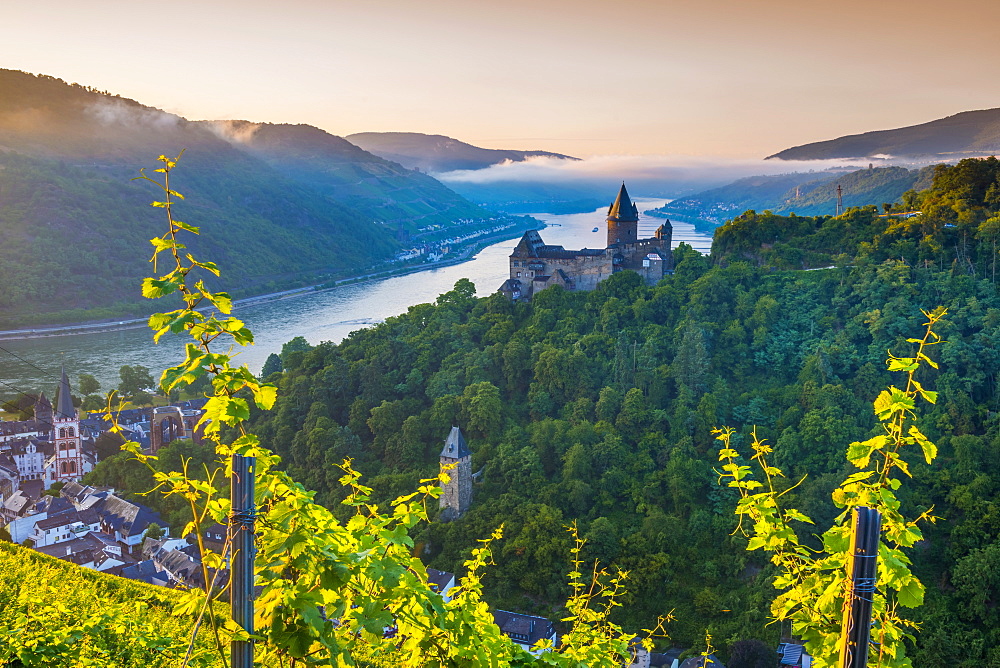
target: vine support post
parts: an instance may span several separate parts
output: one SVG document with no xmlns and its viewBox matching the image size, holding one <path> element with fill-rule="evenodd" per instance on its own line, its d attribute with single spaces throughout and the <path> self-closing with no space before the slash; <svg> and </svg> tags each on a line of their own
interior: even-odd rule
<svg viewBox="0 0 1000 668">
<path fill-rule="evenodd" d="M 234 622 L 248 634 L 253 634 L 254 609 L 253 596 L 255 551 L 254 540 L 255 504 L 254 500 L 255 458 L 233 454 L 232 459 L 231 498 L 232 506 L 228 529 L 231 552 L 230 576 L 231 580 L 230 592 L 231 612 Z M 253 668 L 253 641 L 232 640 L 231 645 L 231 668 Z"/>
<path fill-rule="evenodd" d="M 881 529 L 881 514 L 874 509 L 860 506 L 854 509 L 854 523 L 847 566 L 849 592 L 844 608 L 844 618 L 841 639 L 840 668 L 865 668 L 868 664 L 868 652 L 870 640 L 872 604 L 877 578 L 877 566 Z"/>
</svg>

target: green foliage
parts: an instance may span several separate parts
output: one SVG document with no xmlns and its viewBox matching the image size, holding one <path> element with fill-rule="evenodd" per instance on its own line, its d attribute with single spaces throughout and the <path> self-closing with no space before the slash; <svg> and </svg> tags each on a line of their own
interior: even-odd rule
<svg viewBox="0 0 1000 668">
<path fill-rule="evenodd" d="M 180 597 L 176 592 L 81 568 L 22 547 L 0 542 L 0 638 L 0 665 L 61 668 L 65 666 L 100 668 L 165 668 L 180 665 L 188 649 L 193 617 L 172 615 L 172 608 Z M 210 652 L 210 641 L 204 630 L 198 633 L 188 666 L 219 666 Z"/>
<path fill-rule="evenodd" d="M 148 404 L 152 402 L 152 396 L 149 392 L 156 384 L 151 375 L 149 369 L 141 365 L 123 365 L 119 370 L 120 382 L 118 386 L 118 392 L 122 397 L 135 404 Z"/>
<path fill-rule="evenodd" d="M 822 535 L 820 553 L 800 541 L 793 522 L 814 524 L 806 514 L 784 505 L 780 498 L 793 488 L 779 483 L 785 474 L 767 461 L 772 449 L 753 432 L 751 461 L 757 463 L 763 481 L 755 479 L 752 467 L 741 463 L 738 451 L 732 447 L 733 429 L 714 430 L 722 446 L 718 458 L 723 463 L 720 478 L 741 494 L 735 512 L 753 528 L 741 522 L 738 530 L 749 537 L 748 550 L 767 550 L 779 572 L 772 583 L 780 592 L 771 605 L 771 612 L 778 621 L 790 621 L 793 633 L 803 639 L 818 667 L 840 665 L 842 622 L 851 594 L 851 510 L 860 506 L 877 510 L 882 515 L 882 533 L 878 553 L 878 574 L 872 601 L 872 637 L 875 643 L 868 657 L 876 666 L 910 666 L 903 640 L 913 641 L 913 623 L 896 615 L 897 606 L 912 608 L 922 605 L 925 588 L 910 569 L 912 561 L 902 548 L 911 548 L 925 536 L 917 524 L 935 521 L 929 510 L 908 521 L 900 511 L 901 475 L 911 478 L 910 465 L 901 450 L 906 446 L 918 449 L 929 466 L 937 456 L 937 447 L 917 427 L 916 400 L 937 403 L 938 393 L 925 389 L 915 376 L 922 365 L 938 366 L 927 354 L 929 347 L 942 342 L 933 329 L 947 314 L 943 309 L 925 313 L 927 320 L 924 338 L 906 340 L 919 345 L 913 357 L 889 356 L 888 370 L 906 372 L 908 381 L 903 389 L 892 386 L 880 393 L 873 406 L 883 432 L 867 440 L 849 444 L 846 458 L 858 471 L 850 474 L 831 494 L 835 505 L 843 510 L 837 522 Z"/>
<path fill-rule="evenodd" d="M 258 438 L 243 428 L 251 409 L 269 411 L 276 399 L 276 388 L 253 377 L 245 367 L 232 367 L 230 352 L 219 352 L 220 345 L 251 345 L 253 335 L 238 319 L 229 317 L 229 295 L 208 290 L 202 281 L 191 283 L 194 270 L 218 271 L 214 265 L 183 252 L 178 233 L 199 231 L 173 217 L 174 199 L 183 197 L 171 188 L 170 175 L 177 161 L 160 156 L 162 183 L 142 175 L 163 191 L 164 198 L 152 206 L 165 209 L 169 231 L 152 241 L 155 261 L 162 252 L 174 261 L 167 272 L 144 281 L 144 294 L 152 298 L 174 294 L 182 299 L 182 308 L 149 317 L 156 340 L 169 333 L 188 333 L 185 362 L 164 371 L 159 385 L 164 392 L 179 390 L 203 377 L 210 376 L 213 390 L 199 424 L 218 458 L 218 465 L 203 464 L 204 476 L 193 475 L 192 458 L 181 456 L 171 463 L 174 442 L 154 456 L 145 456 L 134 442 L 124 446 L 169 499 L 180 499 L 190 510 L 190 520 L 180 534 L 196 538 L 202 556 L 205 591 L 187 591 L 176 604 L 174 613 L 202 617 L 220 595 L 211 573 L 232 556 L 225 548 L 220 555 L 207 550 L 202 537 L 206 523 L 227 521 L 232 506 L 216 485 L 233 454 L 255 457 L 256 501 L 259 510 L 256 537 L 256 644 L 260 665 L 342 665 L 396 663 L 413 666 L 480 665 L 616 666 L 627 660 L 628 642 L 620 627 L 607 620 L 622 594 L 623 573 L 611 576 L 601 570 L 586 579 L 576 559 L 570 578 L 571 595 L 566 605 L 568 630 L 558 648 L 542 643 L 539 657 L 525 651 L 498 630 L 482 598 L 481 571 L 492 559 L 488 540 L 465 561 L 466 573 L 448 603 L 430 586 L 410 533 L 428 519 L 427 502 L 439 497 L 438 476 L 420 481 L 417 490 L 394 499 L 385 511 L 372 500 L 372 489 L 359 484 L 360 475 L 344 460 L 339 484 L 348 494 L 341 502 L 342 518 L 313 501 L 314 494 L 275 467 L 281 459 L 260 446 Z M 499 389 L 483 382 L 461 397 L 459 404 L 482 434 L 497 430 L 494 414 L 499 404 Z M 248 639 L 247 631 L 207 614 L 221 656 L 227 639 Z M 467 281 L 442 298 L 442 307 L 460 310 L 473 301 L 474 289 Z M 393 402 L 383 401 L 367 422 L 377 438 L 398 411 Z M 310 349 L 294 341 L 285 361 L 301 363 L 309 358 Z M 114 472 L 108 470 L 92 472 L 92 479 Z M 572 554 L 578 554 L 583 543 L 578 538 Z M 494 529 L 491 541 L 500 538 L 500 529 Z"/>
</svg>

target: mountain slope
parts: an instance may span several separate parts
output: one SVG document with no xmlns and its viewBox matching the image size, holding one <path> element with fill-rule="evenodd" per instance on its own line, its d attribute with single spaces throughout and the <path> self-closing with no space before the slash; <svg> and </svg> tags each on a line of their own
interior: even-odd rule
<svg viewBox="0 0 1000 668">
<path fill-rule="evenodd" d="M 517 162 L 523 161 L 530 157 L 550 157 L 562 159 L 578 160 L 570 156 L 542 151 L 528 151 L 489 149 L 480 148 L 446 136 L 403 132 L 391 132 L 379 133 L 372 132 L 348 135 L 346 139 L 352 143 L 379 156 L 399 163 L 408 168 L 432 172 L 482 169 L 507 160 Z"/>
<path fill-rule="evenodd" d="M 675 216 L 710 229 L 748 210 L 770 210 L 776 213 L 793 213 L 809 216 L 835 214 L 837 199 L 837 187 L 841 186 L 842 205 L 846 208 L 897 201 L 909 189 L 924 189 L 930 184 L 931 170 L 910 170 L 900 167 L 883 167 L 844 172 L 800 173 L 772 176 L 758 176 L 741 179 L 730 184 L 675 200 L 660 209 L 654 210 L 653 215 Z"/>
<path fill-rule="evenodd" d="M 446 224 L 461 219 L 475 219 L 487 217 L 487 213 L 431 177 L 372 154 L 341 138 L 309 125 L 254 123 L 243 121 L 218 121 L 207 124 L 236 146 L 262 159 L 285 176 L 309 186 L 327 197 L 340 201 L 349 201 L 380 221 L 394 226 L 401 225 L 412 231 L 430 224 Z"/>
<path fill-rule="evenodd" d="M 183 221 L 203 227 L 203 236 L 190 242 L 192 254 L 217 260 L 224 276 L 211 284 L 242 296 L 356 273 L 391 256 L 398 248 L 398 226 L 411 230 L 433 223 L 444 228 L 487 217 L 486 213 L 430 177 L 386 161 L 317 128 L 233 122 L 226 127 L 243 129 L 251 140 L 242 142 L 220 131 L 219 124 L 195 122 L 122 98 L 50 77 L 0 69 L 0 259 L 0 327 L 114 317 L 151 308 L 139 293 L 139 280 L 151 270 L 143 258 L 150 238 L 162 233 L 163 216 L 147 206 L 156 196 L 147 183 L 132 181 L 141 166 L 154 167 L 157 155 L 185 152 L 172 185 L 187 197 L 176 212 Z"/>
<path fill-rule="evenodd" d="M 858 158 L 881 155 L 916 157 L 925 156 L 937 156 L 962 157 L 966 155 L 990 155 L 1000 150 L 1000 108 L 984 110 L 969 111 L 918 125 L 888 130 L 875 131 L 792 147 L 771 155 L 766 159 L 807 160 L 845 158 Z"/>
</svg>

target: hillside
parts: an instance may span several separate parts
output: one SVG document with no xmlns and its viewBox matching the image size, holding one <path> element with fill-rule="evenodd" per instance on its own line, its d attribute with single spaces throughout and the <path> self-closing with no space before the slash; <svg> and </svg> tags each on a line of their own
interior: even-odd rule
<svg viewBox="0 0 1000 668">
<path fill-rule="evenodd" d="M 578 158 L 550 152 L 491 149 L 484 149 L 446 136 L 404 132 L 371 132 L 348 135 L 346 139 L 355 145 L 382 157 L 399 163 L 406 167 L 427 172 L 440 172 L 481 169 L 506 161 L 520 162 L 528 158 L 541 156 L 573 160 Z"/>
<path fill-rule="evenodd" d="M 766 159 L 797 160 L 810 160 L 886 156 L 941 159 L 980 155 L 992 155 L 1000 150 L 1000 108 L 964 112 L 925 123 L 896 129 L 874 131 L 792 147 L 771 155 Z"/>
<path fill-rule="evenodd" d="M 388 162 L 316 128 L 232 122 L 226 128 L 254 129 L 247 144 L 224 137 L 219 125 L 195 122 L 122 98 L 47 76 L 0 69 L 0 271 L 5 289 L 0 297 L 0 327 L 115 317 L 147 308 L 136 287 L 149 270 L 137 249 L 162 232 L 162 216 L 147 206 L 156 196 L 146 183 L 132 181 L 141 166 L 154 167 L 156 155 L 185 153 L 174 186 L 189 199 L 176 211 L 183 221 L 203 227 L 204 236 L 191 243 L 192 253 L 216 258 L 225 277 L 219 286 L 244 296 L 356 273 L 391 256 L 399 247 L 400 228 L 411 233 L 432 224 L 447 227 L 484 219 L 488 214 L 430 177 Z"/>
<path fill-rule="evenodd" d="M 486 582 L 488 600 L 502 608 L 555 616 L 564 591 L 560 575 L 569 546 L 563 526 L 576 521 L 587 541 L 583 556 L 629 570 L 629 596 L 615 617 L 629 628 L 647 628 L 657 615 L 674 609 L 678 620 L 667 627 L 674 642 L 695 644 L 707 629 L 726 653 L 734 640 L 755 638 L 777 643 L 778 625 L 766 623 L 772 572 L 761 552 L 749 552 L 736 527 L 734 494 L 718 484 L 712 428 L 732 424 L 744 453 L 752 426 L 775 449 L 772 461 L 799 485 L 784 498 L 826 528 L 840 512 L 830 501 L 830 490 L 850 471 L 843 458 L 848 443 L 881 433 L 871 407 L 880 390 L 902 378 L 885 370 L 886 351 L 906 355 L 923 319 L 920 308 L 949 307 L 932 355 L 941 369 L 922 368 L 919 382 L 939 393 L 936 404 L 920 404 L 920 428 L 939 445 L 941 456 L 930 465 L 909 452 L 911 478 L 902 480 L 903 509 L 910 517 L 931 508 L 943 520 L 925 528 L 926 540 L 908 554 L 927 589 L 926 605 L 904 613 L 921 624 L 911 656 L 916 666 L 986 664 L 1000 645 L 1000 583 L 990 574 L 1000 549 L 1000 531 L 992 519 L 1000 506 L 1000 469 L 991 453 L 1000 443 L 995 372 L 1000 360 L 1000 297 L 995 280 L 1000 160 L 937 167 L 932 186 L 916 197 L 921 216 L 881 218 L 875 206 L 852 210 L 840 218 L 749 214 L 719 229 L 711 260 L 682 245 L 675 253 L 676 272 L 653 287 L 643 285 L 633 272 L 618 273 L 593 292 L 543 291 L 529 304 L 511 304 L 498 295 L 476 300 L 467 284 L 372 328 L 295 355 L 272 380 L 281 386 L 276 410 L 252 415 L 253 430 L 282 456 L 286 468 L 331 507 L 341 495 L 331 463 L 351 456 L 380 500 L 403 494 L 437 470 L 442 441 L 453 425 L 461 425 L 472 453 L 472 471 L 479 471 L 470 512 L 458 521 L 432 524 L 420 538 L 432 567 L 453 570 L 478 539 L 503 523 L 505 537 L 495 545 L 496 570 Z M 788 271 L 813 266 L 811 259 L 839 266 L 823 271 Z"/>
<path fill-rule="evenodd" d="M 308 125 L 253 123 L 245 121 L 215 121 L 208 125 L 236 146 L 262 159 L 285 177 L 308 186 L 331 200 L 349 202 L 377 220 L 394 228 L 401 226 L 411 233 L 422 227 L 434 224 L 447 224 L 463 219 L 479 219 L 487 217 L 487 213 L 431 177 L 365 151 L 344 139 Z"/>
<path fill-rule="evenodd" d="M 155 668 L 181 665 L 194 619 L 190 615 L 174 616 L 171 609 L 182 598 L 178 592 L 94 571 L 44 555 L 27 548 L 0 541 L 0 633 L 5 639 L 0 649 L 0 665 L 48 666 L 54 657 L 64 665 L 99 665 L 111 668 Z M 199 656 L 212 646 L 210 627 L 206 624 L 199 633 L 194 665 L 215 667 L 217 655 Z M 24 651 L 21 662 L 5 663 L 6 651 Z M 6 633 L 16 630 L 18 640 L 24 641 L 28 650 L 18 646 Z"/>
<path fill-rule="evenodd" d="M 926 188 L 930 183 L 932 169 L 910 170 L 900 167 L 879 167 L 848 172 L 836 171 L 748 177 L 724 186 L 676 199 L 665 206 L 649 213 L 666 217 L 674 216 L 679 219 L 695 223 L 702 231 L 707 231 L 748 210 L 794 213 L 807 216 L 830 215 L 836 212 L 837 186 L 841 187 L 842 200 L 845 208 L 897 202 L 907 190 Z"/>
</svg>

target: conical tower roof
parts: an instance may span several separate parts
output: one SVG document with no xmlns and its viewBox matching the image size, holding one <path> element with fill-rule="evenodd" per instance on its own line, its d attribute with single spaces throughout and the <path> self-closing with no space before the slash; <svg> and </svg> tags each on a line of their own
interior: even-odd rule
<svg viewBox="0 0 1000 668">
<path fill-rule="evenodd" d="M 36 402 L 37 405 L 42 406 L 47 406 L 51 407 L 51 403 L 50 403 L 43 390 L 40 394 Z"/>
<path fill-rule="evenodd" d="M 452 428 L 450 433 L 441 452 L 440 457 L 445 457 L 455 459 L 460 459 L 472 455 L 469 449 L 462 433 L 459 427 L 456 426 Z"/>
<path fill-rule="evenodd" d="M 638 210 L 631 200 L 627 192 L 624 181 L 616 199 L 609 209 L 608 215 L 608 219 L 620 222 L 638 222 Z"/>
<path fill-rule="evenodd" d="M 75 419 L 76 415 L 76 411 L 73 405 L 69 379 L 63 367 L 61 379 L 57 394 L 57 405 L 54 417 L 58 419 Z"/>
</svg>

